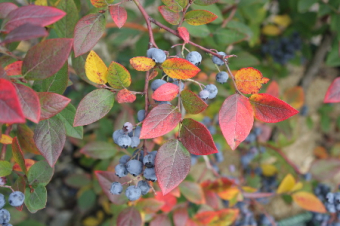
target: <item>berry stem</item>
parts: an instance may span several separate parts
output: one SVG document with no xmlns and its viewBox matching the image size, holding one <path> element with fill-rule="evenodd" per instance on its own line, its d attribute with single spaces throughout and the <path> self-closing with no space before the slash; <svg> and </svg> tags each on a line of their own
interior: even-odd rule
<svg viewBox="0 0 340 226">
<path fill-rule="evenodd" d="M 201 89 L 202 90 L 203 90 L 202 85 L 204 87 L 206 86 L 201 83 L 197 81 L 190 79 L 184 79 L 186 80 L 182 80 L 185 81 L 192 82 L 198 84 Z"/>
<path fill-rule="evenodd" d="M 4 185 L 0 186 L 1 187 L 7 188 L 11 189 L 12 192 L 16 191 L 10 186 L 6 185 Z"/>
<path fill-rule="evenodd" d="M 7 144 L 3 144 L 1 151 L 0 160 L 5 160 L 6 154 L 6 150 Z M 10 125 L 6 128 L 5 135 L 9 135 L 10 132 L 12 128 L 12 125 Z"/>
</svg>

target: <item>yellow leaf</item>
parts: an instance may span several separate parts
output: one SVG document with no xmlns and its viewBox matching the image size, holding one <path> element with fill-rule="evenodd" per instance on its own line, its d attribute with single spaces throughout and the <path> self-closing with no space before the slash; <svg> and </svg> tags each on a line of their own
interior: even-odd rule
<svg viewBox="0 0 340 226">
<path fill-rule="evenodd" d="M 291 22 L 291 18 L 286 14 L 284 15 L 276 15 L 273 19 L 273 21 L 274 23 L 283 27 L 287 27 Z"/>
<path fill-rule="evenodd" d="M 2 134 L 0 137 L 0 143 L 5 144 L 12 144 L 12 139 L 13 141 L 12 137 L 8 136 L 10 135 Z"/>
<path fill-rule="evenodd" d="M 218 196 L 223 199 L 226 200 L 230 200 L 236 196 L 238 193 L 239 195 L 239 189 L 236 187 L 231 187 L 223 191 L 219 192 L 218 191 Z"/>
<path fill-rule="evenodd" d="M 91 81 L 97 84 L 103 84 L 107 83 L 107 67 L 100 57 L 92 50 L 91 50 L 87 57 L 85 64 L 85 69 L 86 75 L 90 81 Z"/>
<path fill-rule="evenodd" d="M 277 190 L 277 193 L 280 194 L 285 193 L 291 191 L 291 190 L 294 186 L 295 184 L 295 180 L 293 176 L 291 174 L 287 174 L 283 180 L 281 182 Z"/>
<path fill-rule="evenodd" d="M 248 193 L 253 193 L 257 191 L 258 189 L 247 186 L 243 186 L 242 189 L 244 191 Z"/>
<path fill-rule="evenodd" d="M 293 192 L 299 190 L 303 187 L 303 184 L 300 182 L 298 182 L 298 184 L 297 182 L 291 190 L 291 192 Z"/>
<path fill-rule="evenodd" d="M 151 58 L 145 57 L 135 57 L 130 59 L 130 63 L 133 68 L 138 71 L 148 71 L 153 68 L 156 64 Z"/>
<path fill-rule="evenodd" d="M 276 174 L 277 173 L 277 169 L 274 165 L 268 164 L 262 164 L 261 166 L 262 172 L 264 176 L 272 176 Z"/>
<path fill-rule="evenodd" d="M 33 3 L 36 5 L 44 6 L 48 6 L 47 0 L 37 0 Z"/>
<path fill-rule="evenodd" d="M 272 36 L 276 36 L 280 34 L 281 32 L 279 28 L 275 25 L 267 25 L 262 28 L 262 33 L 266 35 Z"/>
<path fill-rule="evenodd" d="M 293 200 L 302 208 L 306 210 L 315 212 L 326 213 L 326 209 L 325 208 L 321 201 L 313 194 L 307 192 L 299 191 L 301 192 L 294 193 L 292 196 Z"/>
</svg>

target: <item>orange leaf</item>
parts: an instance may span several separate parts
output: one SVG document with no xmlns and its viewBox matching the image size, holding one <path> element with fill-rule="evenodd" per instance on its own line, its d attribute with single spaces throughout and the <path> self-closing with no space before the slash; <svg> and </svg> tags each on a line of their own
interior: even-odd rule
<svg viewBox="0 0 340 226">
<path fill-rule="evenodd" d="M 320 200 L 313 194 L 307 192 L 301 191 L 299 192 L 297 192 L 292 195 L 293 200 L 302 208 L 306 210 L 315 212 L 326 213 L 326 210 L 324 206 Z"/>
<path fill-rule="evenodd" d="M 277 193 L 280 194 L 288 192 L 292 190 L 295 185 L 295 181 L 294 177 L 290 174 L 287 174 L 283 180 L 281 182 L 277 190 Z"/>
<path fill-rule="evenodd" d="M 0 143 L 5 144 L 12 144 L 12 142 L 13 138 L 8 135 L 4 134 L 3 134 L 1 135 L 0 136 Z"/>
<path fill-rule="evenodd" d="M 206 225 L 213 221 L 214 220 L 218 220 L 218 213 L 214 211 L 204 211 L 199 213 L 194 216 L 194 221 L 196 221 L 202 224 Z"/>
<path fill-rule="evenodd" d="M 218 211 L 217 212 L 218 216 L 218 220 L 210 223 L 209 225 L 212 226 L 221 226 L 219 225 L 227 226 L 232 224 L 236 219 L 239 213 L 239 210 L 237 209 L 223 209 Z"/>
<path fill-rule="evenodd" d="M 284 93 L 282 99 L 284 101 L 291 105 L 293 108 L 298 109 L 302 107 L 303 106 L 305 97 L 303 89 L 301 86 L 298 86 L 287 89 Z"/>
<path fill-rule="evenodd" d="M 162 67 L 164 71 L 169 77 L 179 79 L 188 79 L 194 77 L 200 70 L 199 68 L 188 61 L 184 59 L 180 58 L 172 58 L 168 59 L 162 63 Z"/>
<path fill-rule="evenodd" d="M 237 71 L 235 75 L 235 79 L 237 88 L 243 93 L 246 94 L 251 94 L 258 93 L 264 83 L 265 85 L 269 80 L 268 78 L 264 78 L 259 70 L 256 69 L 251 67 L 247 67 L 249 68 L 243 68 Z"/>
<path fill-rule="evenodd" d="M 151 80 L 157 76 L 158 75 L 158 71 L 154 70 L 150 73 L 149 78 L 149 80 Z"/>
<path fill-rule="evenodd" d="M 223 178 L 216 179 L 215 181 L 206 181 L 200 184 L 204 190 L 210 190 L 216 192 L 221 192 L 227 189 L 228 189 L 234 184 L 233 181 L 223 177 Z"/>
<path fill-rule="evenodd" d="M 17 61 L 15 62 L 10 64 L 5 67 L 4 70 L 5 70 L 7 75 L 10 76 L 16 75 L 20 75 L 22 74 L 21 69 L 22 69 L 22 65 L 23 61 Z"/>
<path fill-rule="evenodd" d="M 230 200 L 236 196 L 240 192 L 238 188 L 236 187 L 231 187 L 228 189 L 218 193 L 218 196 L 222 199 L 226 200 Z"/>
<path fill-rule="evenodd" d="M 32 165 L 34 165 L 36 161 L 35 161 L 31 159 L 25 159 L 25 164 L 27 171 L 29 170 Z M 15 171 L 22 172 L 22 170 L 20 166 L 19 167 L 18 163 L 15 163 L 13 167 L 14 172 Z"/>
<path fill-rule="evenodd" d="M 130 91 L 126 89 L 124 89 L 120 90 L 117 94 L 117 98 L 116 96 L 118 103 L 131 103 L 135 101 L 136 99 L 136 95 L 131 92 Z"/>
<path fill-rule="evenodd" d="M 138 71 L 147 71 L 153 68 L 156 64 L 151 58 L 145 57 L 135 57 L 130 59 L 130 63 L 133 68 Z"/>
<path fill-rule="evenodd" d="M 329 154 L 328 154 L 326 149 L 324 147 L 318 146 L 314 149 L 313 153 L 316 158 L 321 159 L 325 159 L 329 158 Z"/>
<path fill-rule="evenodd" d="M 162 211 L 165 212 L 170 212 L 173 208 L 176 205 L 177 201 L 176 197 L 169 193 L 165 195 L 161 194 L 163 193 L 159 191 L 160 192 L 156 192 L 155 198 L 157 199 L 155 200 L 163 201 L 164 203 L 164 204 L 161 208 Z"/>
<path fill-rule="evenodd" d="M 189 33 L 186 27 L 178 27 L 177 29 L 180 37 L 183 39 L 184 43 L 188 43 L 190 39 Z"/>
</svg>

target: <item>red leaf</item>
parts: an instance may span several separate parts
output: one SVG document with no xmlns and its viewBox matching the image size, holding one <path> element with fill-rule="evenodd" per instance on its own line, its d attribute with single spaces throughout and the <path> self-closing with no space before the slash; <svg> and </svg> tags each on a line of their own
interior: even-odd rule
<svg viewBox="0 0 340 226">
<path fill-rule="evenodd" d="M 15 160 L 15 161 L 20 167 L 22 171 L 26 174 L 27 174 L 27 169 L 25 164 L 25 160 L 23 154 L 23 153 L 19 144 L 17 137 L 14 137 L 12 143 L 12 150 L 13 156 Z"/>
<path fill-rule="evenodd" d="M 178 208 L 180 209 L 176 209 L 173 213 L 173 221 L 175 226 L 185 226 L 187 221 L 189 218 L 189 217 L 188 213 L 187 208 Z"/>
<path fill-rule="evenodd" d="M 268 86 L 266 90 L 266 93 L 271 95 L 277 98 L 279 98 L 279 86 L 277 82 L 276 81 L 272 81 Z"/>
<path fill-rule="evenodd" d="M 3 79 L 0 78 L 0 123 L 11 123 L 9 124 L 18 123 L 25 123 L 25 119 L 20 103 L 19 99 L 17 95 L 16 90 L 14 86 L 10 81 Z"/>
<path fill-rule="evenodd" d="M 172 226 L 171 222 L 167 215 L 165 214 L 158 214 L 150 223 L 149 225 L 152 226 Z"/>
<path fill-rule="evenodd" d="M 117 195 L 113 195 L 109 190 L 111 186 L 112 183 L 115 182 L 125 183 L 129 181 L 130 179 L 127 177 L 120 178 L 116 176 L 114 172 L 104 171 L 95 171 L 95 174 L 102 189 L 105 194 L 109 199 L 111 202 L 117 205 L 121 205 L 128 202 L 126 201 L 128 201 L 125 195 L 123 194 Z"/>
<path fill-rule="evenodd" d="M 128 207 L 119 213 L 117 220 L 117 226 L 142 226 L 142 219 L 139 211 L 134 207 Z"/>
<path fill-rule="evenodd" d="M 219 207 L 219 200 L 220 200 L 216 193 L 212 191 L 208 190 L 204 190 L 205 200 L 206 200 L 206 204 L 210 206 L 214 209 L 218 209 Z"/>
<path fill-rule="evenodd" d="M 3 2 L 5 3 L 0 3 L 0 17 L 1 19 L 6 18 L 9 13 L 14 10 L 18 8 L 18 6 L 12 3 L 8 2 Z"/>
<path fill-rule="evenodd" d="M 70 103 L 71 99 L 59 94 L 48 92 L 41 92 L 37 93 L 39 98 L 41 107 L 41 111 L 40 120 L 43 120 L 48 119 L 52 117 L 60 112 Z"/>
<path fill-rule="evenodd" d="M 60 70 L 68 58 L 70 52 L 72 47 L 73 40 L 65 38 L 57 38 L 55 39 L 50 39 L 43 41 L 30 49 L 27 53 L 23 61 L 22 70 L 22 75 L 24 75 L 26 79 L 44 79 L 49 77 L 53 75 Z"/>
<path fill-rule="evenodd" d="M 127 10 L 126 12 L 125 8 L 121 7 L 118 5 L 114 5 L 109 7 L 110 13 L 111 16 L 113 20 L 117 26 L 119 28 L 123 27 L 127 19 Z"/>
<path fill-rule="evenodd" d="M 191 163 L 190 154 L 178 140 L 173 139 L 162 145 L 158 151 L 156 156 L 155 163 L 155 170 L 158 182 L 163 194 L 164 195 L 168 193 L 173 189 L 179 185 L 185 178 L 189 172 Z"/>
<path fill-rule="evenodd" d="M 48 35 L 48 33 L 45 28 L 38 25 L 30 24 L 31 23 L 27 23 L 22 25 L 12 30 L 6 37 L 2 43 L 6 44 L 8 43 L 15 42 L 19 41 L 32 39 L 34 38 L 43 37 Z"/>
<path fill-rule="evenodd" d="M 117 94 L 117 102 L 120 103 L 133 103 L 136 99 L 136 95 L 131 92 L 130 91 L 126 89 L 124 89 L 120 90 Z"/>
<path fill-rule="evenodd" d="M 181 95 L 183 105 L 188 114 L 197 114 L 203 111 L 208 107 L 207 103 L 203 101 L 200 97 L 191 91 L 189 90 L 183 90 L 180 95 Z"/>
<path fill-rule="evenodd" d="M 184 43 L 188 43 L 190 39 L 190 36 L 188 31 L 186 27 L 178 27 L 177 29 L 180 37 L 184 40 Z"/>
<path fill-rule="evenodd" d="M 161 14 L 165 20 L 169 23 L 173 25 L 178 25 L 181 17 L 179 12 L 174 12 L 170 10 L 168 6 L 162 5 L 163 6 L 159 6 L 158 9 Z"/>
<path fill-rule="evenodd" d="M 282 121 L 298 113 L 298 111 L 293 108 L 288 104 L 281 100 L 268 94 L 254 94 L 249 99 L 252 105 L 253 105 L 255 118 L 261 121 L 269 123 L 273 123 Z"/>
<path fill-rule="evenodd" d="M 21 72 L 23 61 L 17 61 L 8 65 L 4 68 L 6 72 L 7 75 L 10 76 L 17 75 L 21 75 Z"/>
<path fill-rule="evenodd" d="M 163 201 L 164 203 L 164 204 L 161 209 L 164 212 L 170 212 L 173 208 L 176 205 L 177 201 L 176 197 L 171 194 L 171 193 L 164 195 L 163 196 L 162 192 L 156 192 L 155 198 L 160 201 Z"/>
<path fill-rule="evenodd" d="M 233 95 L 228 97 L 224 102 L 219 112 L 219 123 L 223 134 L 228 143 L 232 150 L 235 150 L 240 143 L 247 137 L 253 125 L 254 118 L 253 117 L 253 112 L 251 104 L 247 98 L 238 94 Z"/>
<path fill-rule="evenodd" d="M 340 102 L 340 77 L 338 78 L 336 78 L 329 87 L 327 91 L 324 99 L 324 103 L 335 103 Z"/>
<path fill-rule="evenodd" d="M 33 5 L 26 5 L 28 6 L 23 6 L 16 9 L 12 11 L 7 15 L 6 20 L 7 21 L 4 26 L 5 32 L 9 32 L 23 24 L 28 23 L 29 23 L 43 27 L 52 24 L 57 21 L 59 20 L 67 14 L 63 11 L 54 7 L 43 6 Z"/>
<path fill-rule="evenodd" d="M 157 89 L 155 91 L 152 95 L 152 99 L 159 101 L 170 101 L 174 99 L 178 94 L 179 92 L 179 88 L 177 85 L 170 83 L 166 83 L 162 85 Z"/>
<path fill-rule="evenodd" d="M 207 155 L 215 153 L 219 153 L 216 147 L 212 137 L 208 129 L 201 123 L 189 118 L 187 118 L 182 121 L 182 126 L 180 132 L 180 137 L 181 141 L 191 154 L 200 155 Z"/>
<path fill-rule="evenodd" d="M 157 137 L 162 136 L 166 134 L 172 130 L 177 126 L 181 119 L 181 114 L 178 110 L 178 108 L 168 104 L 161 104 L 151 110 L 148 114 L 146 118 L 143 123 L 141 132 L 140 139 L 148 139 Z"/>
<path fill-rule="evenodd" d="M 38 123 L 40 119 L 40 105 L 39 98 L 36 92 L 32 89 L 24 85 L 15 83 L 15 86 L 17 93 L 25 118 L 26 118 L 36 123 Z"/>
<path fill-rule="evenodd" d="M 106 21 L 105 18 L 105 14 L 99 13 L 95 14 L 90 14 L 85 16 L 78 21 L 75 28 L 74 33 L 74 49 L 75 57 L 77 57 L 91 50 L 103 35 L 105 30 L 105 25 Z"/>
</svg>

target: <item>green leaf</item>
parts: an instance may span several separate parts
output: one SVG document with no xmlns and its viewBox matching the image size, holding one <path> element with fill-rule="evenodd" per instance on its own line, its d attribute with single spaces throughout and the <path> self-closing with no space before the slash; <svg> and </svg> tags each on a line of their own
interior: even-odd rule
<svg viewBox="0 0 340 226">
<path fill-rule="evenodd" d="M 339 45 L 338 43 L 334 43 L 331 50 L 328 54 L 326 60 L 326 64 L 331 67 L 335 67 L 340 65 L 339 49 Z"/>
<path fill-rule="evenodd" d="M 112 62 L 109 67 L 107 73 L 107 78 L 108 82 L 112 88 L 119 89 L 121 89 L 129 87 L 131 83 L 131 77 L 129 72 L 125 67 L 118 63 L 114 62 Z"/>
<path fill-rule="evenodd" d="M 73 38 L 73 34 L 75 26 L 79 18 L 77 8 L 73 0 L 60 0 L 57 6 L 57 8 L 62 10 L 67 13 L 66 14 L 63 18 L 56 22 L 54 25 L 55 30 L 58 36 L 62 38 Z"/>
<path fill-rule="evenodd" d="M 178 12 L 183 11 L 184 7 L 187 5 L 188 1 L 189 0 L 162 0 L 162 1 L 170 10 L 174 12 Z"/>
<path fill-rule="evenodd" d="M 80 139 L 83 139 L 83 126 L 81 126 L 73 127 L 73 123 L 76 112 L 76 109 L 70 102 L 57 116 L 63 123 L 65 127 L 66 131 L 66 135 L 72 137 Z"/>
<path fill-rule="evenodd" d="M 31 190 L 28 186 L 25 190 L 25 204 L 28 210 L 32 213 L 34 213 L 41 209 L 45 208 L 47 200 L 47 191 L 45 187 L 46 186 L 40 185 L 36 186 L 38 187 L 34 187 L 34 189 L 31 194 Z"/>
<path fill-rule="evenodd" d="M 298 11 L 301 12 L 305 12 L 314 4 L 319 0 L 299 0 L 298 3 Z"/>
<path fill-rule="evenodd" d="M 250 67 L 255 66 L 260 64 L 260 61 L 253 55 L 247 52 L 238 52 L 240 53 L 235 53 L 241 60 L 241 58 L 243 59 L 242 61 L 236 60 L 232 60 L 229 62 L 229 66 L 234 69 L 239 69 L 245 67 Z"/>
<path fill-rule="evenodd" d="M 91 177 L 87 174 L 71 174 L 73 175 L 69 175 L 66 179 L 65 177 L 65 183 L 66 185 L 74 188 L 78 188 L 78 189 L 85 186 L 89 185 L 91 182 Z"/>
<path fill-rule="evenodd" d="M 219 1 L 220 0 L 195 0 L 194 3 L 194 4 L 204 6 L 210 5 L 215 3 Z"/>
<path fill-rule="evenodd" d="M 205 10 L 192 10 L 188 12 L 187 12 L 184 17 L 186 22 L 191 25 L 197 26 L 209 23 L 213 21 L 217 18 L 217 15 L 209 11 Z"/>
<path fill-rule="evenodd" d="M 93 142 L 84 146 L 80 151 L 82 153 L 91 157 L 95 159 L 106 159 L 111 157 L 115 155 L 116 153 L 116 149 L 114 145 L 106 142 Z"/>
<path fill-rule="evenodd" d="M 180 95 L 181 95 L 182 100 L 183 104 L 184 107 L 188 114 L 197 114 L 205 110 L 208 106 L 200 97 L 191 91 L 189 90 L 183 90 Z"/>
<path fill-rule="evenodd" d="M 12 171 L 12 166 L 10 162 L 2 160 L 0 160 L 0 177 L 2 177 L 10 175 Z"/>
<path fill-rule="evenodd" d="M 249 27 L 245 24 L 241 22 L 237 21 L 233 21 L 235 20 L 231 21 L 227 24 L 226 28 L 229 28 L 237 31 L 241 33 L 246 35 L 249 40 L 253 35 L 253 33 L 250 27 Z"/>
<path fill-rule="evenodd" d="M 209 30 L 207 25 L 203 25 L 199 26 L 200 27 L 190 25 L 186 23 L 183 23 L 183 26 L 186 27 L 190 35 L 190 36 L 199 38 L 203 38 L 207 37 L 210 33 L 210 30 Z"/>
<path fill-rule="evenodd" d="M 248 37 L 243 33 L 241 33 L 237 31 L 230 29 L 225 28 L 223 29 L 219 29 L 214 32 L 214 35 L 218 44 L 223 45 L 227 45 L 236 43 L 246 39 Z"/>
<path fill-rule="evenodd" d="M 27 174 L 27 171 L 24 158 L 23 153 L 19 144 L 17 137 L 15 137 L 12 142 L 12 150 L 13 156 L 15 160 L 16 164 L 17 162 L 18 164 L 24 173 Z"/>
<path fill-rule="evenodd" d="M 53 76 L 49 77 L 46 79 L 42 80 L 42 87 L 41 92 L 51 92 L 61 94 L 63 94 L 67 87 L 68 81 L 68 63 L 66 62 L 59 71 L 54 74 Z"/>
<path fill-rule="evenodd" d="M 53 171 L 54 171 L 44 159 L 43 161 L 39 161 L 37 162 L 32 166 L 31 167 L 28 172 L 27 177 L 29 184 L 34 186 L 37 185 L 41 184 L 46 186 L 51 179 L 53 175 Z"/>
<path fill-rule="evenodd" d="M 183 181 L 179 186 L 179 188 L 181 192 L 182 195 L 189 201 L 196 204 L 200 204 L 205 203 L 205 200 L 203 191 L 202 187 L 198 184 L 194 182 L 187 181 Z"/>
<path fill-rule="evenodd" d="M 96 201 L 96 195 L 93 190 L 87 190 L 83 192 L 82 192 L 77 201 L 78 202 L 78 206 L 82 212 L 86 212 L 85 211 L 90 209 L 95 205 Z"/>
</svg>

